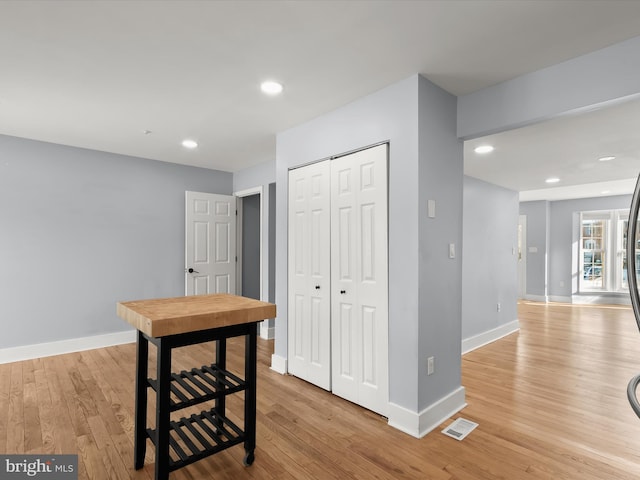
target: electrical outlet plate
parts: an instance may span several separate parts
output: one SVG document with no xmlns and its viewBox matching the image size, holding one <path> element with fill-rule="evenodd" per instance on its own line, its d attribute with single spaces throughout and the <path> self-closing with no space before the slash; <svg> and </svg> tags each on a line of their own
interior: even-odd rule
<svg viewBox="0 0 640 480">
<path fill-rule="evenodd" d="M 432 356 L 427 358 L 427 375 L 432 375 L 434 372 L 434 357 Z"/>
</svg>

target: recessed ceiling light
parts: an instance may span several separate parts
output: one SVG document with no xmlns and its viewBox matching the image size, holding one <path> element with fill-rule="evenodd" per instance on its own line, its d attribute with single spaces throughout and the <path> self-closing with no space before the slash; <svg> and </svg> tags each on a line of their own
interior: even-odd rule
<svg viewBox="0 0 640 480">
<path fill-rule="evenodd" d="M 484 154 L 492 152 L 494 149 L 494 147 L 490 145 L 483 145 L 479 146 L 474 149 L 475 153 L 482 154 Z"/>
<path fill-rule="evenodd" d="M 283 85 L 277 82 L 273 81 L 266 81 L 261 84 L 261 91 L 269 95 L 275 95 L 280 94 L 283 90 Z"/>
<path fill-rule="evenodd" d="M 613 156 L 604 156 L 599 158 L 599 161 L 604 162 L 613 160 L 617 157 Z"/>
<path fill-rule="evenodd" d="M 186 139 L 182 141 L 182 146 L 189 149 L 194 149 L 198 147 L 198 143 L 195 141 L 190 139 Z"/>
<path fill-rule="evenodd" d="M 555 177 L 550 177 L 545 180 L 546 183 L 557 183 L 561 180 L 559 178 Z"/>
</svg>

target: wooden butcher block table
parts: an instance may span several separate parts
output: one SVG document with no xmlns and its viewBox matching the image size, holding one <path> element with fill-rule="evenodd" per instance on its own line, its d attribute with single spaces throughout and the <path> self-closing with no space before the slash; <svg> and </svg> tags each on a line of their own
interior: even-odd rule
<svg viewBox="0 0 640 480">
<path fill-rule="evenodd" d="M 244 464 L 249 466 L 254 461 L 256 413 L 256 356 L 257 322 L 276 316 L 276 305 L 231 294 L 204 295 L 123 302 L 117 303 L 117 315 L 138 329 L 137 338 L 134 463 L 136 469 L 143 468 L 146 451 L 146 439 L 150 438 L 155 446 L 155 480 L 167 480 L 170 472 L 237 444 L 243 443 L 245 451 Z M 171 372 L 171 349 L 216 340 L 215 363 L 176 373 Z M 236 336 L 245 336 L 245 374 L 243 379 L 226 370 L 226 339 Z M 243 430 L 225 416 L 225 396 L 245 391 Z M 205 402 L 213 402 L 213 407 L 179 420 L 171 420 L 171 412 Z M 147 388 L 152 388 L 156 393 L 156 428 L 147 428 Z M 148 341 L 157 347 L 157 379 L 148 378 Z"/>
</svg>

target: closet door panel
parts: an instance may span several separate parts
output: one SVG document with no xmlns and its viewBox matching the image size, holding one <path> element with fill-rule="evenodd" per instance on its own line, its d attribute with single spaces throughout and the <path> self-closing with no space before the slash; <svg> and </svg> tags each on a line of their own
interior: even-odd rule
<svg viewBox="0 0 640 480">
<path fill-rule="evenodd" d="M 289 177 L 289 259 L 289 280 L 288 369 L 290 373 L 328 390 L 331 388 L 330 343 L 330 168 L 329 162 L 322 162 L 290 171 Z"/>
<path fill-rule="evenodd" d="M 388 216 L 387 200 L 388 196 L 387 175 L 387 146 L 383 145 L 359 153 L 357 161 L 359 176 L 357 199 L 359 227 L 356 247 L 359 252 L 357 268 L 358 276 L 358 302 L 361 325 L 361 343 L 359 350 L 362 360 L 360 381 L 358 386 L 359 404 L 387 416 L 388 400 Z"/>
<path fill-rule="evenodd" d="M 336 159 L 332 163 L 332 330 L 332 344 L 341 347 L 332 349 L 333 379 L 333 392 L 365 407 L 385 415 L 388 407 L 388 361 L 387 196 L 387 145 L 383 145 Z M 342 312 L 348 304 L 351 316 L 349 330 L 345 327 Z M 346 364 L 352 368 L 346 376 Z"/>
<path fill-rule="evenodd" d="M 357 274 L 356 247 L 357 215 L 355 190 L 357 179 L 357 172 L 348 156 L 331 161 L 331 176 L 332 180 L 331 209 L 332 311 L 332 392 L 358 404 L 357 386 L 360 368 L 360 364 L 358 351 L 354 349 L 359 335 L 359 312 L 356 304 L 357 294 L 356 282 Z"/>
<path fill-rule="evenodd" d="M 363 306 L 361 311 L 362 313 L 363 353 L 362 383 L 369 386 L 377 387 L 379 382 L 377 371 L 377 349 L 375 348 L 377 331 L 376 318 L 376 309 L 368 306 Z"/>
</svg>

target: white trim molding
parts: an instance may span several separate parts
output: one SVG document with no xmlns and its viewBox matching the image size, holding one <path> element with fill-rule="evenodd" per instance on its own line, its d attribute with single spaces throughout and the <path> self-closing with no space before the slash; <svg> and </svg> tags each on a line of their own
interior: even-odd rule
<svg viewBox="0 0 640 480">
<path fill-rule="evenodd" d="M 603 304 L 626 305 L 630 305 L 631 303 L 628 293 L 623 295 L 619 294 L 608 295 L 604 294 L 600 295 L 596 294 L 588 295 L 590 294 L 581 294 L 577 295 L 572 295 L 566 303 L 583 304 Z"/>
<path fill-rule="evenodd" d="M 559 296 L 551 295 L 547 298 L 549 299 L 548 301 L 550 302 L 563 303 L 572 303 L 572 296 Z"/>
<path fill-rule="evenodd" d="M 274 339 L 275 337 L 275 327 L 270 327 L 269 324 L 271 320 L 272 319 L 266 319 L 260 323 L 260 330 L 259 330 L 261 338 L 267 340 Z"/>
<path fill-rule="evenodd" d="M 520 330 L 519 320 L 517 319 L 506 324 L 500 326 L 491 330 L 486 331 L 477 335 L 462 340 L 462 353 L 463 355 L 471 351 L 486 345 L 506 336 L 516 332 Z"/>
<path fill-rule="evenodd" d="M 125 331 L 93 336 L 29 345 L 0 349 L 0 364 L 10 363 L 20 361 L 88 350 L 136 342 L 136 330 Z"/>
<path fill-rule="evenodd" d="M 532 295 L 528 294 L 524 296 L 525 301 L 526 300 L 540 302 L 547 303 L 548 301 L 548 296 L 546 295 Z"/>
<path fill-rule="evenodd" d="M 284 375 L 288 372 L 287 367 L 287 358 L 274 354 L 272 354 L 271 361 L 271 369 L 279 373 Z"/>
<path fill-rule="evenodd" d="M 393 427 L 417 438 L 422 438 L 443 423 L 449 418 L 467 406 L 465 399 L 465 388 L 461 386 L 455 390 L 419 413 L 413 412 L 405 408 L 390 402 L 389 405 L 389 411 L 388 424 Z"/>
</svg>

